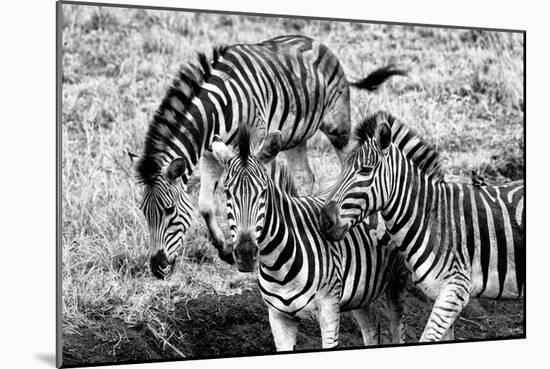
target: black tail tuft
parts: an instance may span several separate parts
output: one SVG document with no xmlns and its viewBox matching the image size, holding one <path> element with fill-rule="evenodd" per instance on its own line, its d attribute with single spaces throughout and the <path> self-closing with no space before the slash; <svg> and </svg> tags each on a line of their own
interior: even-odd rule
<svg viewBox="0 0 550 369">
<path fill-rule="evenodd" d="M 390 64 L 390 65 L 377 69 L 371 73 L 365 78 L 355 82 L 349 84 L 360 89 L 365 89 L 369 91 L 374 91 L 384 82 L 389 78 L 395 75 L 407 76 L 407 72 L 403 70 L 398 69 L 397 70 L 395 66 Z"/>
</svg>

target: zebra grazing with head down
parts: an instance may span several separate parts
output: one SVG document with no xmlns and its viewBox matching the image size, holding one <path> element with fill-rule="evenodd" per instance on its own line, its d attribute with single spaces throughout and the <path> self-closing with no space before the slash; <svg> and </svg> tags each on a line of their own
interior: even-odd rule
<svg viewBox="0 0 550 369">
<path fill-rule="evenodd" d="M 402 294 L 408 273 L 402 261 L 391 246 L 385 245 L 390 241 L 383 224 L 377 215 L 370 216 L 340 242 L 332 243 L 323 239 L 318 223 L 319 213 L 326 193 L 315 196 L 298 197 L 289 174 L 280 163 L 265 167 L 283 147 L 282 135 L 277 131 L 266 136 L 263 146 L 257 155 L 250 153 L 250 139 L 247 128 L 243 127 L 239 133 L 237 154 L 220 140 L 215 140 L 212 145 L 213 153 L 226 169 L 226 177 L 224 182 L 230 231 L 234 244 L 233 254 L 238 269 L 243 272 L 252 272 L 259 258 L 259 285 L 262 296 L 268 308 L 270 325 L 278 351 L 294 349 L 298 330 L 298 318 L 309 317 L 318 318 L 321 330 L 323 348 L 335 347 L 338 343 L 340 310 L 352 310 L 361 330 L 365 344 L 379 344 L 378 326 L 370 306 L 378 297 L 385 293 L 391 324 L 390 331 L 393 342 L 402 342 L 402 323 L 403 301 Z"/>
<path fill-rule="evenodd" d="M 366 78 L 355 83 L 349 83 L 337 58 L 326 46 L 309 38 L 298 36 L 282 36 L 257 44 L 240 44 L 214 49 L 212 61 L 203 54 L 198 55 L 199 65 L 182 67 L 151 121 L 146 137 L 144 151 L 136 166 L 138 178 L 144 186 L 141 207 L 148 223 L 151 247 L 154 254 L 151 259 L 151 268 L 154 275 L 160 278 L 168 276 L 175 261 L 176 253 L 183 241 L 183 235 L 189 227 L 192 209 L 187 192 L 188 179 L 200 160 L 201 183 L 199 197 L 199 210 L 206 222 L 213 243 L 222 259 L 231 263 L 231 250 L 223 241 L 223 234 L 215 219 L 214 193 L 222 171 L 209 149 L 214 135 L 219 135 L 227 144 L 234 141 L 238 125 L 256 127 L 265 133 L 278 129 L 282 134 L 283 150 L 286 150 L 292 170 L 302 175 L 310 188 L 313 184 L 313 175 L 306 157 L 306 142 L 319 128 L 329 138 L 340 158 L 345 156 L 350 134 L 349 85 L 370 90 L 374 89 L 390 76 L 405 74 L 389 66 L 376 70 Z"/>
<path fill-rule="evenodd" d="M 498 299 L 522 298 L 525 288 L 524 185 L 522 180 L 499 186 L 450 183 L 444 181 L 437 153 L 413 131 L 390 115 L 382 112 L 369 117 L 357 129 L 358 140 L 362 143 L 352 151 L 342 166 L 342 173 L 332 193 L 327 197 L 320 221 L 326 237 L 331 240 L 339 240 L 366 216 L 380 211 L 390 234 L 405 259 L 413 281 L 426 295 L 436 302 L 421 337 L 421 341 L 434 341 L 453 338 L 453 323 L 471 296 Z"/>
</svg>

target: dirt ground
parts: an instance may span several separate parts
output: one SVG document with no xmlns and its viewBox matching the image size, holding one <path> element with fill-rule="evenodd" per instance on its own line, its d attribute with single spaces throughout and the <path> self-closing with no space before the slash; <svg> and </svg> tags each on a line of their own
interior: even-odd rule
<svg viewBox="0 0 550 369">
<path fill-rule="evenodd" d="M 86 363 L 125 363 L 149 360 L 190 359 L 264 354 L 275 352 L 267 314 L 267 309 L 261 298 L 259 291 L 256 287 L 243 293 L 228 296 L 213 294 L 203 294 L 197 298 L 178 303 L 179 319 L 171 322 L 173 333 L 170 342 L 159 340 L 154 330 L 147 326 L 129 326 L 120 320 L 114 319 L 101 322 L 103 329 L 83 330 L 76 334 L 65 334 L 63 347 L 64 367 Z M 498 301 L 473 299 L 455 323 L 455 336 L 457 340 L 511 337 L 521 338 L 525 336 L 524 323 L 524 301 Z M 406 299 L 405 321 L 407 343 L 417 342 L 429 314 L 431 303 L 417 291 L 408 291 Z M 361 334 L 350 313 L 346 311 L 343 315 L 340 330 L 340 348 L 362 347 Z M 296 350 L 320 349 L 320 331 L 315 321 L 301 321 Z M 389 343 L 386 319 L 379 310 L 381 318 L 382 345 Z"/>
</svg>

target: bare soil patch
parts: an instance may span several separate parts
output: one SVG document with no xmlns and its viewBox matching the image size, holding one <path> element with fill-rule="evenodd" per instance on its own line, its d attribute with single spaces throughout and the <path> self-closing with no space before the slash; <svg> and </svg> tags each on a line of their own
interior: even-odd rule
<svg viewBox="0 0 550 369">
<path fill-rule="evenodd" d="M 165 344 L 147 327 L 129 327 L 123 321 L 115 319 L 102 321 L 102 329 L 86 329 L 77 334 L 64 335 L 64 365 L 68 366 L 89 363 L 132 362 L 150 360 L 165 360 L 182 358 L 176 351 L 180 351 L 187 358 L 198 359 L 202 358 L 265 354 L 276 352 L 269 325 L 266 306 L 262 300 L 258 288 L 241 293 L 228 296 L 213 294 L 205 294 L 177 305 L 178 315 L 182 318 L 172 328 L 178 337 L 169 341 L 171 345 Z M 457 340 L 512 337 L 524 337 L 524 328 L 523 301 L 506 301 L 472 300 L 461 315 L 455 326 L 455 335 Z M 407 294 L 405 315 L 407 343 L 417 342 L 430 311 L 431 302 L 423 296 L 414 291 Z M 340 348 L 362 347 L 361 334 L 350 313 L 343 313 L 340 334 Z M 315 321 L 301 321 L 297 350 L 320 349 L 320 331 Z M 381 322 L 382 344 L 388 344 L 387 319 L 380 310 Z"/>
</svg>

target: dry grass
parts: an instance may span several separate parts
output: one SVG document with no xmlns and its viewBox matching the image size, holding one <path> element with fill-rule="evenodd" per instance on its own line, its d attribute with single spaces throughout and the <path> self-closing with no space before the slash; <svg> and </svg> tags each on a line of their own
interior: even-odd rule
<svg viewBox="0 0 550 369">
<path fill-rule="evenodd" d="M 197 52 L 223 43 L 256 42 L 281 34 L 305 34 L 324 42 L 338 55 L 350 79 L 356 79 L 387 63 L 396 63 L 411 72 L 408 78 L 395 78 L 376 95 L 352 91 L 352 117 L 354 121 L 378 109 L 388 110 L 419 130 L 440 151 L 450 177 L 467 181 L 470 169 L 479 170 L 493 181 L 521 178 L 523 174 L 523 39 L 521 35 L 459 30 L 330 22 L 89 7 L 63 5 L 63 118 L 62 125 L 63 235 L 63 330 L 65 334 L 78 333 L 80 329 L 99 327 L 106 318 L 120 319 L 130 327 L 146 327 L 164 343 L 167 351 L 181 333 L 174 331 L 170 322 L 182 318 L 174 314 L 175 303 L 189 300 L 204 292 L 223 294 L 239 293 L 254 283 L 254 276 L 241 275 L 218 260 L 209 244 L 202 221 L 196 213 L 196 223 L 189 233 L 177 272 L 167 281 L 154 280 L 148 271 L 147 227 L 138 205 L 140 189 L 131 176 L 131 164 L 124 150 L 140 152 L 148 123 L 179 63 L 189 60 Z M 318 134 L 310 142 L 312 165 L 322 186 L 326 186 L 338 172 L 338 164 L 327 140 Z M 191 186 L 192 197 L 196 200 L 197 184 Z"/>
</svg>

